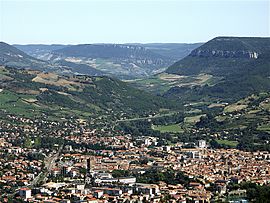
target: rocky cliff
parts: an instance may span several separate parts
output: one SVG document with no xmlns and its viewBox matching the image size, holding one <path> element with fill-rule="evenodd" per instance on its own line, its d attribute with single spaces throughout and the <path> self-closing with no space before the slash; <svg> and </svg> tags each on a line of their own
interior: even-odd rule
<svg viewBox="0 0 270 203">
<path fill-rule="evenodd" d="M 165 72 L 182 75 L 194 75 L 204 73 L 221 76 L 234 73 L 239 71 L 239 69 L 244 70 L 247 63 L 258 60 L 260 58 L 270 58 L 266 56 L 270 53 L 270 38 L 266 38 L 228 37 L 217 37 L 204 44 L 190 53 L 190 55 L 170 66 Z"/>
<path fill-rule="evenodd" d="M 253 51 L 238 50 L 236 51 L 218 50 L 206 50 L 196 49 L 191 52 L 190 56 L 194 57 L 198 56 L 199 57 L 212 57 L 237 58 L 242 58 L 257 59 L 260 53 Z"/>
</svg>

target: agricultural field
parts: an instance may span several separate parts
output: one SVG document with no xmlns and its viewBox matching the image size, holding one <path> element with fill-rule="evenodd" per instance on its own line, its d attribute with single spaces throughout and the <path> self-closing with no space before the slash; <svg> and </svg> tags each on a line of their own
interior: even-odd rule
<svg viewBox="0 0 270 203">
<path fill-rule="evenodd" d="M 238 144 L 238 141 L 224 140 L 218 139 L 216 140 L 218 144 L 223 145 L 230 147 L 231 147 L 235 148 Z"/>
<path fill-rule="evenodd" d="M 232 104 L 224 108 L 224 112 L 226 113 L 230 113 L 243 110 L 246 108 L 247 108 L 248 105 L 242 104 Z"/>
<path fill-rule="evenodd" d="M 36 105 L 32 105 L 29 101 L 28 103 L 27 100 L 34 99 L 34 97 L 30 95 L 18 94 L 16 94 L 16 93 L 4 90 L 0 92 L 0 109 L 2 109 L 6 112 L 7 112 L 18 115 L 31 116 L 38 114 L 40 112 L 40 108 Z"/>
<path fill-rule="evenodd" d="M 184 132 L 184 131 L 179 124 L 173 124 L 169 125 L 152 125 L 152 129 L 158 131 L 160 131 L 162 133 L 180 133 Z"/>
<path fill-rule="evenodd" d="M 195 86 L 212 85 L 216 84 L 220 79 L 221 78 L 213 77 L 212 75 L 204 74 L 200 74 L 196 76 L 184 76 L 172 74 L 165 73 L 161 73 L 161 74 L 156 75 L 146 79 L 141 79 L 128 81 L 128 82 L 137 87 L 141 89 L 149 91 L 155 93 L 163 94 L 171 88 L 176 86 L 179 87 L 186 87 L 190 88 Z"/>
<path fill-rule="evenodd" d="M 190 125 L 195 124 L 201 120 L 199 119 L 203 116 L 205 116 L 205 114 L 200 114 L 202 115 L 198 115 L 187 117 L 185 117 L 184 122 L 186 124 L 192 124 Z"/>
</svg>

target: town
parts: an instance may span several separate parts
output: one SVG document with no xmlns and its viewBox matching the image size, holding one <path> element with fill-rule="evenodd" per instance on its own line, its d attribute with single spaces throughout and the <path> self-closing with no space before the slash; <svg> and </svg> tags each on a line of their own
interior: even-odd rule
<svg viewBox="0 0 270 203">
<path fill-rule="evenodd" d="M 135 137 L 131 135 L 105 128 L 96 128 L 93 123 L 77 119 L 73 119 L 62 121 L 52 121 L 24 118 L 8 114 L 6 121 L 0 121 L 0 202 L 43 202 L 47 203 L 60 202 L 86 202 L 90 203 L 107 202 L 171 202 L 192 203 L 230 200 L 232 203 L 235 198 L 241 198 L 246 196 L 246 190 L 235 186 L 242 183 L 249 182 L 261 185 L 270 183 L 270 153 L 265 151 L 249 152 L 233 149 L 212 149 L 205 140 L 199 140 L 195 143 L 186 143 L 180 142 L 170 145 L 163 145 L 159 137 L 147 136 Z M 247 202 L 243 198 L 242 202 Z"/>
</svg>

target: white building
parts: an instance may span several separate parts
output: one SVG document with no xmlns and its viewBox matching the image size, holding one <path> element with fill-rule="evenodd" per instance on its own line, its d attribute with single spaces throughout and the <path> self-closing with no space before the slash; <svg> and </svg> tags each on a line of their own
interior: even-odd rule
<svg viewBox="0 0 270 203">
<path fill-rule="evenodd" d="M 206 148 L 206 141 L 204 140 L 198 140 L 198 147 L 201 148 Z"/>
<path fill-rule="evenodd" d="M 118 178 L 118 180 L 120 183 L 129 184 L 135 184 L 136 182 L 136 178 L 134 177 L 120 177 L 122 178 Z"/>
<path fill-rule="evenodd" d="M 145 146 L 156 145 L 157 145 L 157 138 L 155 137 L 146 137 L 144 140 L 144 142 Z"/>
</svg>

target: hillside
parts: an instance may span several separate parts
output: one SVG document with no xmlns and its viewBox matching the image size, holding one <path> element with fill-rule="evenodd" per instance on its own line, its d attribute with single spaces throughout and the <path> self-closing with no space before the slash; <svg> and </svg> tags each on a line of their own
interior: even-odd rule
<svg viewBox="0 0 270 203">
<path fill-rule="evenodd" d="M 37 69 L 42 69 L 44 65 L 45 67 L 47 64 L 47 62 L 42 61 L 30 56 L 26 54 L 22 51 L 10 45 L 3 42 L 0 42 L 0 65 L 10 66 L 20 68 L 29 68 L 31 67 Z"/>
<path fill-rule="evenodd" d="M 180 85 L 182 84 L 171 85 L 171 89 L 165 93 L 165 96 L 179 98 L 183 100 L 190 100 L 194 101 L 199 100 L 208 100 L 210 99 L 226 101 L 234 101 L 251 94 L 266 91 L 270 91 L 270 38 L 253 38 L 217 37 L 191 52 L 191 54 L 168 68 L 165 73 L 179 75 L 188 78 L 195 78 L 203 74 L 208 75 L 210 79 L 203 84 L 195 85 Z"/>
<path fill-rule="evenodd" d="M 43 60 L 46 59 L 47 55 L 51 52 L 55 50 L 64 48 L 70 45 L 52 44 L 53 45 L 36 44 L 30 44 L 24 45 L 14 44 L 13 46 L 22 51 L 33 57 Z"/>
<path fill-rule="evenodd" d="M 129 45 L 113 44 L 83 44 L 81 45 L 76 45 L 67 47 L 53 51 L 48 58 L 48 60 L 55 62 L 59 60 L 64 60 L 77 63 L 88 65 L 93 67 L 104 72 L 115 76 L 122 79 L 129 79 L 148 76 L 162 71 L 168 66 L 174 62 L 171 59 L 152 52 L 140 46 Z"/>
<path fill-rule="evenodd" d="M 37 71 L 27 70 L 21 70 L 10 68 L 6 68 L 2 66 L 0 69 L 0 104 L 1 114 L 6 113 L 17 114 L 27 116 L 39 116 L 46 115 L 53 119 L 57 119 L 65 117 L 82 117 L 84 118 L 112 117 L 112 120 L 137 116 L 145 116 L 155 112 L 158 112 L 160 108 L 164 108 L 169 109 L 174 107 L 173 103 L 164 99 L 133 88 L 129 86 L 125 83 L 118 80 L 105 77 L 73 76 L 62 76 L 52 73 L 45 73 Z"/>
<path fill-rule="evenodd" d="M 138 44 L 138 45 L 143 47 L 146 49 L 163 56 L 166 57 L 173 59 L 175 61 L 177 61 L 187 56 L 191 53 L 191 51 L 197 48 L 203 44 L 204 43 L 195 43 L 191 44 L 187 43 L 149 43 L 147 44 Z"/>
<path fill-rule="evenodd" d="M 32 57 L 20 50 L 15 47 L 5 43 L 1 41 L 0 46 L 0 65 L 18 68 L 22 68 L 38 70 L 48 72 L 54 72 L 58 74 L 62 74 L 65 75 L 70 74 L 74 74 L 96 76 L 106 75 L 105 73 L 90 66 L 82 64 L 76 64 L 76 63 L 59 60 L 57 63 L 50 63 L 49 61 L 45 61 Z M 36 54 L 38 49 L 42 52 L 45 52 L 54 48 L 64 47 L 61 45 L 47 45 L 49 46 L 43 45 L 28 45 L 24 46 L 24 49 Z M 21 46 L 16 45 L 20 48 Z"/>
<path fill-rule="evenodd" d="M 234 74 L 235 72 L 242 71 L 243 66 L 245 66 L 249 63 L 265 57 L 267 57 L 263 55 L 270 53 L 270 38 L 259 38 L 221 37 L 217 37 L 204 44 L 198 48 L 192 51 L 188 56 L 169 67 L 166 72 L 171 74 L 186 75 L 194 75 L 204 73 L 223 76 L 229 74 Z M 270 57 L 268 54 L 268 59 Z"/>
<path fill-rule="evenodd" d="M 58 61 L 52 64 L 54 65 L 52 66 L 59 67 L 64 70 L 63 71 L 57 73 L 68 74 L 82 75 L 97 76 L 102 76 L 109 75 L 102 71 L 85 64 L 74 63 L 69 61 L 61 60 Z"/>
</svg>

